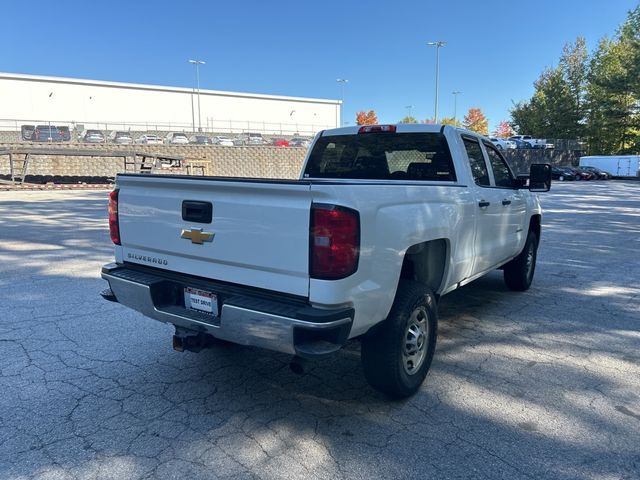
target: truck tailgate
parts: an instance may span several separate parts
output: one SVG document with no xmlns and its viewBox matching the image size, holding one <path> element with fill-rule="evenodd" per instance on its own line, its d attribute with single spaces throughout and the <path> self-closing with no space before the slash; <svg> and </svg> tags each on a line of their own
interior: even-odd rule
<svg viewBox="0 0 640 480">
<path fill-rule="evenodd" d="M 311 198 L 310 187 L 306 182 L 286 181 L 267 181 L 219 180 L 163 176 L 119 175 L 117 181 L 119 191 L 119 219 L 122 248 L 122 257 L 125 261 L 218 280 L 308 297 L 309 231 Z M 183 219 L 183 201 L 208 202 L 212 205 L 212 223 L 188 221 Z M 214 234 L 210 242 L 194 243 L 184 235 L 200 228 L 204 234 Z"/>
</svg>

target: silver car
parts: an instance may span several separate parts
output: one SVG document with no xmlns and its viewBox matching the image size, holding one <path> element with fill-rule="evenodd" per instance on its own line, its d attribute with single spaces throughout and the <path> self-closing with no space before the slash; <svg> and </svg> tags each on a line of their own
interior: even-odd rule
<svg viewBox="0 0 640 480">
<path fill-rule="evenodd" d="M 105 137 L 103 133 L 99 130 L 85 130 L 81 135 L 81 140 L 85 143 L 105 143 Z"/>
<path fill-rule="evenodd" d="M 108 137 L 110 142 L 116 144 L 133 144 L 134 142 L 132 135 L 128 132 L 124 131 L 112 131 Z"/>
<path fill-rule="evenodd" d="M 136 138 L 136 143 L 141 144 L 163 144 L 162 140 L 159 136 L 152 134 L 145 134 L 137 139 Z"/>
</svg>

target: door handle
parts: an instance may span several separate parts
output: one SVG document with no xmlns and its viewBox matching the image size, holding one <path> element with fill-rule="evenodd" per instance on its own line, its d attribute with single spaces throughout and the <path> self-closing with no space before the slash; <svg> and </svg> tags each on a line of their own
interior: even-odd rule
<svg viewBox="0 0 640 480">
<path fill-rule="evenodd" d="M 502 200 L 502 205 L 504 206 L 509 205 L 511 204 L 511 200 L 505 199 Z"/>
<path fill-rule="evenodd" d="M 481 208 L 488 207 L 490 204 L 490 202 L 486 201 L 480 201 L 478 204 L 479 207 Z"/>
</svg>

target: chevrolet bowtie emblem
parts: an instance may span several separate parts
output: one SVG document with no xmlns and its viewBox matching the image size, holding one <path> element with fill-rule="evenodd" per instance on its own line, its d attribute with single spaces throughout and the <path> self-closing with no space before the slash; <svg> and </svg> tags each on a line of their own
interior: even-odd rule
<svg viewBox="0 0 640 480">
<path fill-rule="evenodd" d="M 189 230 L 183 229 L 181 232 L 181 238 L 185 239 L 189 239 L 194 244 L 203 244 L 203 242 L 212 242 L 215 235 L 214 233 L 205 232 L 201 229 L 193 228 Z"/>
</svg>

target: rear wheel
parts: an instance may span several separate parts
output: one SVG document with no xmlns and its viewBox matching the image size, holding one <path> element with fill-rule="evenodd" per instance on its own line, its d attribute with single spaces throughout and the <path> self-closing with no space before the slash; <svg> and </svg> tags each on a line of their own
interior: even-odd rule
<svg viewBox="0 0 640 480">
<path fill-rule="evenodd" d="M 532 282 L 534 274 L 537 255 L 538 239 L 534 231 L 529 231 L 523 250 L 519 255 L 504 266 L 504 279 L 508 288 L 517 291 L 524 291 L 528 289 Z"/>
<path fill-rule="evenodd" d="M 401 279 L 390 314 L 375 331 L 368 334 L 362 341 L 361 358 L 366 379 L 375 388 L 393 397 L 399 398 L 408 397 L 417 391 L 427 375 L 435 351 L 437 331 L 437 312 L 435 296 L 429 288 L 418 282 Z"/>
</svg>

